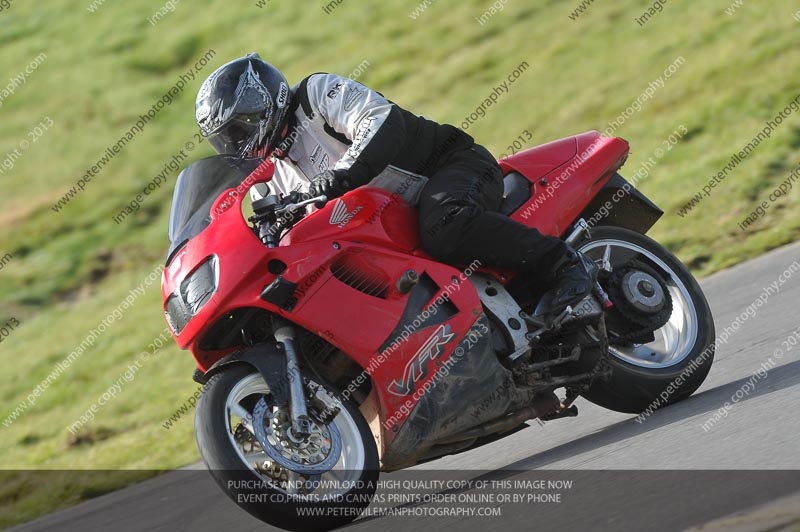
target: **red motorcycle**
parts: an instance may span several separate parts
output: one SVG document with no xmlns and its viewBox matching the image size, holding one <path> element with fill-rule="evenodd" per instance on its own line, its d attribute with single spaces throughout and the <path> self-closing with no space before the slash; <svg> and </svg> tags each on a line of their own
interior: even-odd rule
<svg viewBox="0 0 800 532">
<path fill-rule="evenodd" d="M 272 178 L 272 163 L 217 156 L 201 160 L 184 169 L 176 183 L 169 228 L 170 247 L 162 287 L 165 315 L 179 347 L 190 350 L 198 363 L 194 379 L 205 386 L 196 410 L 196 438 L 203 459 L 221 488 L 246 511 L 271 524 L 291 530 L 329 529 L 354 519 L 370 503 L 379 474 L 478 447 L 522 429 L 532 419 L 550 420 L 578 414 L 573 402 L 580 396 L 615 411 L 637 413 L 685 399 L 699 387 L 712 365 L 715 332 L 710 309 L 697 282 L 677 258 L 644 234 L 664 213 L 617 173 L 628 156 L 628 142 L 590 132 L 523 151 L 499 162 L 506 176 L 502 212 L 547 234 L 563 238 L 596 263 L 597 279 L 592 295 L 548 320 L 536 314 L 537 303 L 547 288 L 534 278 L 472 264 L 455 267 L 435 261 L 421 248 L 415 209 L 393 192 L 365 185 L 307 215 L 307 206 L 326 199 L 270 196 L 253 202 L 245 201 L 249 187 Z"/>
</svg>

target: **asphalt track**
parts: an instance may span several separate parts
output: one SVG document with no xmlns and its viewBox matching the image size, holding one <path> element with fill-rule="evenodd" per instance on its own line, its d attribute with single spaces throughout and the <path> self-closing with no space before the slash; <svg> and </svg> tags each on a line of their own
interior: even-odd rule
<svg viewBox="0 0 800 532">
<path fill-rule="evenodd" d="M 794 347 L 787 338 L 800 329 L 800 245 L 791 245 L 707 278 L 701 283 L 712 307 L 718 334 L 737 323 L 728 341 L 719 350 L 711 373 L 701 389 L 691 399 L 658 411 L 643 421 L 579 401 L 580 416 L 531 427 L 488 446 L 420 466 L 409 471 L 385 475 L 381 479 L 442 478 L 489 482 L 525 480 L 572 480 L 572 488 L 557 490 L 561 501 L 474 505 L 501 509 L 500 517 L 423 516 L 424 510 L 436 504 L 401 504 L 393 515 L 363 517 L 343 530 L 434 530 L 438 531 L 503 530 L 648 530 L 800 530 L 800 361 L 800 343 Z M 204 470 L 172 472 L 13 529 L 18 532 L 51 531 L 67 532 L 102 531 L 125 532 L 156 531 L 255 531 L 274 530 L 240 510 L 221 493 Z M 782 274 L 785 280 L 751 316 L 745 311 Z M 438 490 L 438 494 L 480 492 L 467 488 Z M 787 268 L 797 260 L 798 268 L 787 276 Z M 731 405 L 722 417 L 721 407 L 728 401 Z M 709 424 L 716 411 L 719 421 Z"/>
</svg>

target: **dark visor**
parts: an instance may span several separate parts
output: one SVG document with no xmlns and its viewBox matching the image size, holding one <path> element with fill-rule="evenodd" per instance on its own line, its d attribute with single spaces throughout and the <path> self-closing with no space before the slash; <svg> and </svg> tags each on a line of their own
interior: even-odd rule
<svg viewBox="0 0 800 532">
<path fill-rule="evenodd" d="M 207 136 L 209 142 L 216 151 L 222 155 L 241 155 L 241 149 L 252 141 L 253 137 L 258 134 L 258 123 L 237 119 L 233 119 L 220 129 L 212 133 Z"/>
</svg>

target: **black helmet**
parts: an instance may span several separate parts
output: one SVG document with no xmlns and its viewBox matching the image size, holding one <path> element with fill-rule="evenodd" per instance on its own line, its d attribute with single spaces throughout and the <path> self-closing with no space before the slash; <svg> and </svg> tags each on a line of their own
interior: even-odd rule
<svg viewBox="0 0 800 532">
<path fill-rule="evenodd" d="M 246 56 L 227 63 L 212 73 L 201 86 L 196 101 L 196 118 L 202 133 L 219 154 L 236 155 L 240 157 L 267 157 L 282 134 L 287 121 L 290 92 L 286 79 L 278 69 L 263 61 L 255 52 Z"/>
</svg>

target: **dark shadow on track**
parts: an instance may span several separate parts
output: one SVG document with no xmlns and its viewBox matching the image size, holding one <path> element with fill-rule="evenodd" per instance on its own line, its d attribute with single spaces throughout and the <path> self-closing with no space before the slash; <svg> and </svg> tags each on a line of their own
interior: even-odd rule
<svg viewBox="0 0 800 532">
<path fill-rule="evenodd" d="M 659 409 L 639 423 L 636 417 L 610 425 L 598 431 L 521 460 L 507 466 L 506 469 L 537 469 L 574 455 L 584 453 L 670 425 L 704 413 L 711 415 L 726 403 L 752 377 L 748 376 L 721 386 L 701 392 L 679 403 Z M 800 360 L 772 368 L 765 379 L 755 381 L 755 389 L 736 403 L 733 409 L 749 400 L 800 384 Z M 698 422 L 697 431 L 702 431 L 702 422 Z M 725 423 L 724 419 L 718 423 Z"/>
</svg>

